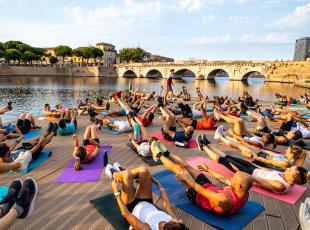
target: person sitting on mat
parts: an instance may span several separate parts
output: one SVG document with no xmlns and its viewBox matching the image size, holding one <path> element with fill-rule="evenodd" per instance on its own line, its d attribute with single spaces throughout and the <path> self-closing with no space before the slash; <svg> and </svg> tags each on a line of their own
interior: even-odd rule
<svg viewBox="0 0 310 230">
<path fill-rule="evenodd" d="M 205 102 L 200 102 L 200 108 L 203 119 L 182 118 L 178 118 L 177 121 L 182 124 L 181 125 L 186 127 L 189 126 L 193 127 L 194 129 L 201 130 L 208 130 L 213 129 L 215 128 L 216 120 L 211 116 L 207 116 L 205 109 L 206 109 Z"/>
<path fill-rule="evenodd" d="M 187 88 L 185 87 L 187 86 L 183 86 L 182 89 L 183 98 L 181 98 L 185 101 L 190 101 L 191 99 L 190 93 L 189 95 Z"/>
<path fill-rule="evenodd" d="M 300 147 L 295 145 L 291 145 L 286 151 L 284 155 L 268 150 L 260 149 L 249 144 L 240 142 L 226 135 L 223 129 L 223 126 L 219 126 L 215 133 L 215 139 L 219 140 L 231 147 L 238 149 L 243 156 L 248 158 L 253 161 L 253 163 L 262 167 L 273 168 L 282 171 L 286 169 L 295 165 L 299 166 L 303 166 L 307 153 Z"/>
<path fill-rule="evenodd" d="M 143 166 L 128 170 L 129 169 L 122 170 L 121 166 L 113 167 L 112 165 L 108 164 L 105 171 L 107 175 L 111 180 L 112 189 L 117 203 L 122 215 L 131 227 L 130 229 L 157 229 L 162 230 L 166 229 L 177 230 L 185 230 L 186 228 L 180 219 L 178 220 L 170 202 L 167 194 L 159 181 L 152 177 L 148 169 Z M 164 211 L 159 210 L 154 206 L 152 196 L 152 184 L 158 186 L 163 203 L 163 207 Z M 139 184 L 136 189 L 134 186 L 134 180 L 138 180 Z M 121 191 L 118 190 L 121 184 Z"/>
<path fill-rule="evenodd" d="M 307 183 L 307 177 L 309 177 L 307 170 L 302 167 L 298 166 L 294 166 L 287 168 L 284 172 L 280 172 L 276 170 L 261 168 L 258 167 L 252 163 L 243 159 L 231 156 L 226 154 L 218 149 L 211 146 L 208 144 L 210 143 L 207 139 L 205 135 L 199 135 L 197 138 L 197 142 L 200 150 L 205 152 L 212 160 L 221 164 L 234 173 L 239 172 L 243 172 L 251 175 L 255 183 L 259 186 L 265 189 L 275 193 L 286 193 L 292 188 L 294 184 L 302 185 Z"/>
<path fill-rule="evenodd" d="M 73 159 L 75 159 L 74 168 L 77 171 L 82 169 L 81 164 L 82 163 L 90 162 L 95 159 L 95 158 L 99 152 L 100 146 L 100 142 L 98 138 L 97 137 L 97 132 L 99 129 L 100 125 L 96 125 L 94 124 L 87 127 L 86 127 L 83 140 L 83 144 L 81 147 L 77 135 L 73 135 L 72 137 L 74 141 L 74 144 Z"/>
<path fill-rule="evenodd" d="M 164 107 L 160 99 L 158 105 L 162 114 L 163 124 L 162 134 L 165 140 L 170 141 L 177 142 L 176 144 L 185 147 L 188 147 L 188 141 L 191 139 L 194 132 L 194 128 L 191 126 L 184 127 L 182 131 L 177 131 L 176 128 L 176 116 L 168 109 Z"/>
<path fill-rule="evenodd" d="M 18 129 L 19 129 L 22 134 L 27 134 L 32 129 L 39 129 L 42 127 L 37 126 L 34 119 L 30 113 L 22 113 L 18 118 L 16 125 Z"/>
<path fill-rule="evenodd" d="M 247 173 L 239 172 L 235 173 L 231 179 L 227 178 L 220 173 L 207 167 L 207 165 L 203 164 L 199 166 L 199 171 L 190 166 L 188 163 L 175 154 L 170 153 L 162 143 L 158 141 L 153 141 L 151 144 L 151 149 L 154 161 L 160 160 L 166 168 L 176 174 L 176 178 L 182 182 L 185 188 L 187 198 L 196 206 L 206 211 L 212 211 L 218 214 L 227 215 L 231 215 L 239 211 L 246 203 L 249 197 L 249 191 L 253 183 L 252 177 L 246 174 Z M 226 186 L 227 187 L 221 188 L 215 185 L 202 173 L 203 171 L 208 172 L 208 174 Z"/>
<path fill-rule="evenodd" d="M 9 146 L 5 143 L 0 143 L 0 173 L 6 172 L 12 170 L 22 170 L 27 169 L 30 162 L 37 160 L 40 156 L 45 146 L 49 144 L 53 138 L 57 133 L 57 127 L 58 129 L 56 122 L 54 125 L 51 121 L 47 130 L 45 134 L 29 142 L 24 142 L 21 146 L 16 149 L 14 148 L 22 141 L 22 137 L 18 139 L 13 143 Z"/>
<path fill-rule="evenodd" d="M 23 181 L 20 179 L 16 179 L 11 182 L 8 192 L 0 203 L 0 229 L 9 229 L 12 224 L 14 223 L 17 218 L 25 218 L 31 215 L 34 209 L 35 200 L 36 200 L 38 192 L 38 186 L 36 182 L 32 178 L 28 177 Z"/>
<path fill-rule="evenodd" d="M 58 122 L 58 126 L 59 126 L 57 133 L 59 135 L 70 135 L 76 132 L 77 124 L 76 115 L 76 111 L 68 109 L 66 111 L 62 112 L 60 119 Z"/>
</svg>

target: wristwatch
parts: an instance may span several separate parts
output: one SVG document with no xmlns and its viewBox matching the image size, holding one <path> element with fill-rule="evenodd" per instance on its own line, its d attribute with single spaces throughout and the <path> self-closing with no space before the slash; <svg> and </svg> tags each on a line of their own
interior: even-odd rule
<svg viewBox="0 0 310 230">
<path fill-rule="evenodd" d="M 114 198 L 115 198 L 120 195 L 120 192 L 114 192 Z"/>
</svg>

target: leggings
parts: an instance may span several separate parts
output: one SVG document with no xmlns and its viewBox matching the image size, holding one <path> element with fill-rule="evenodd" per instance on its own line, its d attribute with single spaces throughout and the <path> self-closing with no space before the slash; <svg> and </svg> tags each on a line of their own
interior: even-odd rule
<svg viewBox="0 0 310 230">
<path fill-rule="evenodd" d="M 237 172 L 236 171 L 231 165 L 232 164 L 241 171 L 249 174 L 252 175 L 253 171 L 258 168 L 253 164 L 247 161 L 240 158 L 235 157 L 228 155 L 224 156 L 226 157 L 220 157 L 218 161 L 219 163 L 223 165 L 231 171 L 233 172 Z"/>
</svg>

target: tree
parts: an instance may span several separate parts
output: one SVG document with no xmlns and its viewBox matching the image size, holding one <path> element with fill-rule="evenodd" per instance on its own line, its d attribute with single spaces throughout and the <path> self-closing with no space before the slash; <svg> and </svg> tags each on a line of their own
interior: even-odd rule
<svg viewBox="0 0 310 230">
<path fill-rule="evenodd" d="M 54 51 L 55 51 L 56 56 L 61 56 L 63 59 L 63 65 L 65 61 L 65 59 L 66 56 L 70 56 L 72 52 L 72 48 L 68 47 L 70 46 L 61 45 L 59 46 L 57 46 Z"/>
<path fill-rule="evenodd" d="M 5 58 L 8 62 L 11 61 L 16 61 L 16 60 L 20 63 L 21 56 L 22 56 L 21 52 L 16 49 L 6 49 L 4 53 L 5 54 Z"/>
<path fill-rule="evenodd" d="M 57 57 L 54 56 L 50 56 L 49 59 L 50 64 L 53 65 L 57 63 L 58 61 Z"/>
<path fill-rule="evenodd" d="M 96 47 L 90 47 L 91 49 L 92 58 L 94 59 L 95 63 L 96 64 L 97 64 L 96 59 L 100 57 L 101 59 L 103 55 L 103 51 L 100 49 Z"/>
<path fill-rule="evenodd" d="M 34 53 L 30 51 L 26 51 L 22 53 L 21 58 L 25 63 L 30 62 L 31 65 L 32 63 L 33 60 L 37 60 L 38 59 L 38 55 L 37 55 Z"/>
<path fill-rule="evenodd" d="M 84 55 L 83 48 L 77 48 L 72 50 L 72 55 L 76 55 L 75 56 L 82 59 L 82 62 L 84 62 Z"/>
<path fill-rule="evenodd" d="M 83 56 L 86 60 L 87 64 L 89 60 L 91 57 L 92 59 L 92 51 L 91 47 L 84 47 L 86 48 L 82 48 L 83 52 Z"/>
<path fill-rule="evenodd" d="M 143 60 L 144 53 L 145 53 L 143 49 L 139 48 L 123 48 L 125 49 L 121 49 L 119 53 L 119 56 L 122 62 L 124 61 L 129 62 L 131 61 L 136 62 L 142 62 Z"/>
</svg>

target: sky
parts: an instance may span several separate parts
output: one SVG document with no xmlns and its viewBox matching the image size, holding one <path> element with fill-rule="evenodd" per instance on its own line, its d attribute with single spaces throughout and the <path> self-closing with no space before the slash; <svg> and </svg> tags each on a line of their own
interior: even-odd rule
<svg viewBox="0 0 310 230">
<path fill-rule="evenodd" d="M 213 60 L 286 60 L 293 58 L 295 40 L 301 37 L 310 36 L 310 0 L 148 0 L 86 0 L 0 0 L 0 41 L 19 40 L 36 47 L 53 47 L 59 45 L 68 45 L 73 48 L 81 46 L 94 45 L 99 42 L 108 42 L 114 44 L 117 50 L 127 47 L 140 47 L 149 52 L 174 58 L 178 60 L 198 59 Z"/>
</svg>

